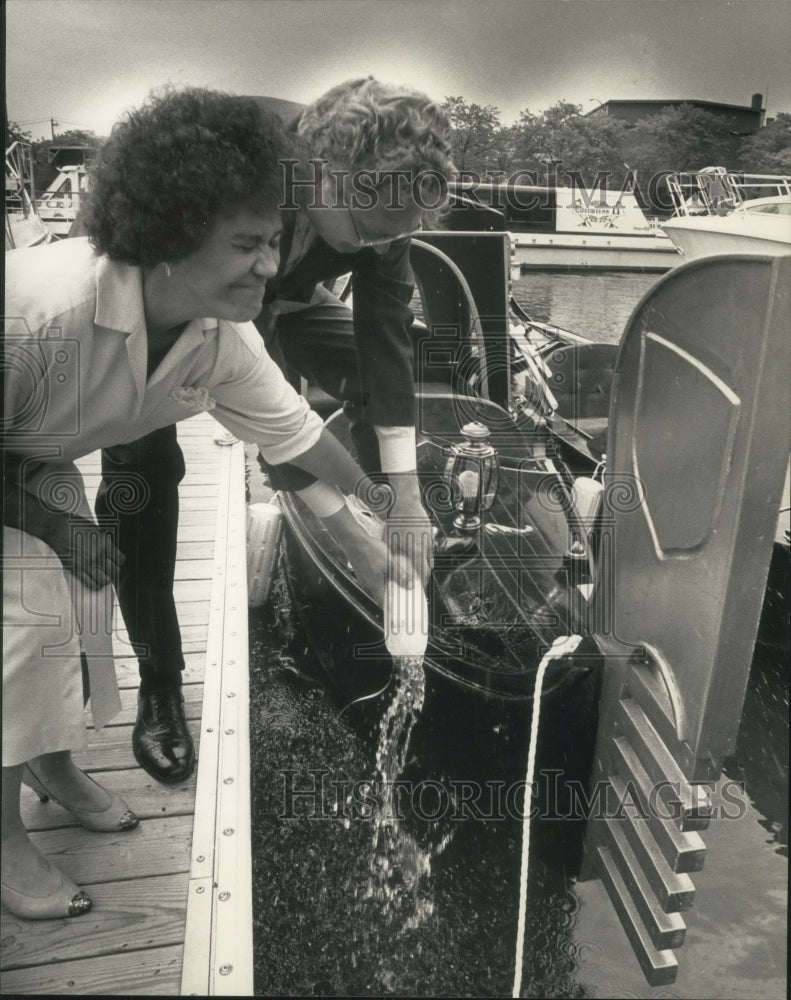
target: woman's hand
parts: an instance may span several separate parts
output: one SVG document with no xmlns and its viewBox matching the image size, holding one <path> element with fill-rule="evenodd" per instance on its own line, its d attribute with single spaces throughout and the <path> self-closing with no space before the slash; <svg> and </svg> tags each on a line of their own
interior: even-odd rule
<svg viewBox="0 0 791 1000">
<path fill-rule="evenodd" d="M 25 490 L 21 485 L 18 473 L 19 463 L 15 456 L 9 453 L 5 456 L 6 464 L 6 475 L 4 487 L 3 521 L 5 525 L 27 533 L 44 541 L 58 556 L 66 570 L 72 573 L 87 587 L 97 590 L 115 581 L 125 559 L 114 543 L 111 531 L 106 528 L 101 528 L 89 519 L 76 514 L 55 510 L 43 503 L 36 493 Z"/>
<path fill-rule="evenodd" d="M 54 515 L 41 537 L 56 553 L 66 569 L 88 588 L 95 590 L 116 582 L 119 570 L 124 561 L 124 557 L 114 543 L 111 530 L 101 528 L 85 517 L 73 515 Z"/>
</svg>

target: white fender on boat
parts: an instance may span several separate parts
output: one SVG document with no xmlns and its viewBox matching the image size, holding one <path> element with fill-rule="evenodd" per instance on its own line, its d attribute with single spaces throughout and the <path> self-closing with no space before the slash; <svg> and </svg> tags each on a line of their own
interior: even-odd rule
<svg viewBox="0 0 791 1000">
<path fill-rule="evenodd" d="M 247 528 L 246 532 L 247 560 L 248 605 L 252 607 L 261 607 L 268 597 L 277 564 L 277 560 L 282 533 L 283 517 L 280 507 L 274 502 L 250 504 L 247 509 Z"/>
</svg>

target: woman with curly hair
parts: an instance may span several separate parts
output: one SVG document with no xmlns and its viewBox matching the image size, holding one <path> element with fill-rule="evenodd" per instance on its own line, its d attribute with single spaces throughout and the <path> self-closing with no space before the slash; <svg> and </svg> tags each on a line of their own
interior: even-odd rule
<svg viewBox="0 0 791 1000">
<path fill-rule="evenodd" d="M 356 464 L 286 381 L 250 322 L 260 311 L 266 283 L 279 269 L 281 161 L 294 156 L 294 140 L 252 100 L 196 88 L 154 97 L 116 126 L 96 161 L 83 223 L 88 236 L 7 253 L 5 372 L 5 444 L 2 889 L 2 903 L 20 918 L 41 919 L 80 915 L 91 909 L 89 896 L 42 856 L 30 840 L 18 812 L 21 781 L 60 804 L 90 831 L 132 830 L 139 822 L 126 803 L 76 768 L 70 753 L 85 746 L 81 653 L 85 655 L 95 727 L 101 728 L 120 708 L 111 655 L 105 588 L 123 560 L 112 539 L 93 524 L 75 459 L 106 447 L 104 512 L 114 514 L 110 487 L 114 456 L 131 442 L 136 455 L 150 434 L 206 409 L 231 433 L 258 444 L 268 462 L 290 462 L 317 479 L 304 495 L 345 550 L 363 585 L 381 602 L 388 571 L 409 587 L 407 565 L 388 560 L 384 543 L 367 537 L 350 515 L 340 491 L 351 492 L 365 479 Z M 175 615 L 174 609 L 159 608 L 160 590 L 172 591 L 172 568 L 130 615 Z M 141 538 L 139 548 L 156 561 L 159 545 L 175 546 L 173 514 L 158 537 Z M 150 499 L 145 483 L 135 500 L 143 510 Z M 155 643 L 148 656 L 164 655 Z"/>
</svg>

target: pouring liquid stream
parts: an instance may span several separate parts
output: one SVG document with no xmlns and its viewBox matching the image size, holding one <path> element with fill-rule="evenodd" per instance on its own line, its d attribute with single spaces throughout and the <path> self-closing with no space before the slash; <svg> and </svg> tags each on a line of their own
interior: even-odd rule
<svg viewBox="0 0 791 1000">
<path fill-rule="evenodd" d="M 380 721 L 375 760 L 376 809 L 373 818 L 368 882 L 364 896 L 375 904 L 387 924 L 397 924 L 402 931 L 419 925 L 434 910 L 431 902 L 420 895 L 421 882 L 430 871 L 431 853 L 422 849 L 413 835 L 405 829 L 398 780 L 408 766 L 411 735 L 422 710 L 425 694 L 424 658 L 428 633 L 428 613 L 425 594 L 417 582 L 410 591 L 389 581 L 385 601 L 385 643 L 393 659 L 392 696 Z"/>
</svg>

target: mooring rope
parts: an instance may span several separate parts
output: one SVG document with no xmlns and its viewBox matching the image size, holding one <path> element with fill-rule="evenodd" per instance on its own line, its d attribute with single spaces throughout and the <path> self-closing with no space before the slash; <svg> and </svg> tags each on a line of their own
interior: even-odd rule
<svg viewBox="0 0 791 1000">
<path fill-rule="evenodd" d="M 520 883 L 520 894 L 516 950 L 514 980 L 512 998 L 520 998 L 521 990 L 529 863 L 531 792 L 534 777 L 541 696 L 546 669 L 552 661 L 574 652 L 581 641 L 582 637 L 578 635 L 557 637 L 537 667 L 534 690 L 526 775 L 525 780 L 525 799 L 522 822 L 522 841 Z"/>
</svg>

